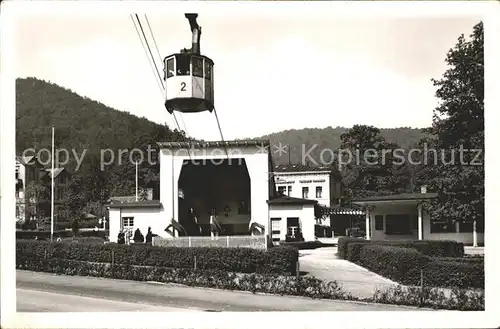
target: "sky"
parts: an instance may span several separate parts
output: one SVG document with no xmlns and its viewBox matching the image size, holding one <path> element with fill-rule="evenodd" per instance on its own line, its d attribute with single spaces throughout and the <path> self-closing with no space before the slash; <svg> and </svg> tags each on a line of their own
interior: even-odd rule
<svg viewBox="0 0 500 329">
<path fill-rule="evenodd" d="M 215 106 L 225 140 L 258 136 L 289 129 L 334 127 L 338 126 L 351 127 L 356 124 L 373 125 L 380 128 L 399 127 L 427 127 L 431 125 L 433 110 L 438 102 L 431 79 L 440 78 L 446 69 L 445 59 L 447 51 L 455 45 L 460 33 L 468 36 L 480 18 L 476 16 L 424 17 L 342 17 L 331 15 L 268 15 L 242 14 L 231 16 L 211 11 L 200 13 L 198 23 L 202 26 L 201 51 L 215 62 Z M 121 111 L 125 111 L 176 128 L 172 116 L 165 110 L 163 97 L 130 16 L 120 13 L 113 15 L 63 15 L 56 12 L 21 17 L 17 21 L 17 77 L 35 77 L 55 83 Z M 181 14 L 146 12 L 162 58 L 192 44 L 188 20 Z M 190 136 L 207 140 L 221 140 L 214 113 L 178 114 L 179 125 Z M 148 35 L 158 65 L 162 65 L 149 34 Z M 139 14 L 143 27 L 148 32 L 145 15 Z"/>
</svg>

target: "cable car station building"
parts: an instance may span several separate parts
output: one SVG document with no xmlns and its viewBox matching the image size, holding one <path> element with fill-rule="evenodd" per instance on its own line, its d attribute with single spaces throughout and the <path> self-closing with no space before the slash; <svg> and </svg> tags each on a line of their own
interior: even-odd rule
<svg viewBox="0 0 500 329">
<path fill-rule="evenodd" d="M 285 236 L 288 229 L 288 220 L 291 219 L 296 228 L 303 227 L 303 239 L 314 240 L 314 201 L 281 196 L 277 196 L 273 175 L 273 165 L 269 150 L 269 141 L 251 141 L 209 142 L 198 143 L 188 142 L 161 142 L 159 200 L 125 203 L 113 203 L 109 205 L 110 241 L 117 241 L 119 233 L 126 232 L 129 237 L 137 229 L 145 233 L 150 228 L 152 233 L 169 240 L 185 241 L 179 237 L 222 236 L 245 236 L 256 235 L 264 238 L 264 248 L 266 243 L 265 237 Z M 196 21 L 198 14 L 186 14 L 192 33 L 191 49 L 183 49 L 179 52 L 165 57 L 164 64 L 165 104 L 166 110 L 175 117 L 175 112 L 193 114 L 205 111 L 214 112 L 218 123 L 214 101 L 214 62 L 208 57 L 201 54 L 200 49 L 201 28 Z M 286 217 L 286 221 L 277 221 L 282 217 Z"/>
<path fill-rule="evenodd" d="M 160 193 L 159 200 L 154 200 L 109 204 L 110 224 L 110 241 L 116 241 L 119 233 L 128 230 L 133 233 L 137 228 L 146 233 L 150 227 L 152 232 L 165 239 L 175 239 L 181 237 L 247 236 L 276 237 L 276 231 L 280 231 L 284 237 L 287 231 L 286 227 L 277 227 L 276 219 L 284 217 L 281 224 L 285 225 L 288 217 L 296 219 L 306 241 L 314 240 L 314 201 L 288 197 L 277 194 L 273 173 L 274 168 L 269 150 L 269 141 L 257 140 L 241 141 L 191 143 L 185 142 L 160 142 Z"/>
</svg>

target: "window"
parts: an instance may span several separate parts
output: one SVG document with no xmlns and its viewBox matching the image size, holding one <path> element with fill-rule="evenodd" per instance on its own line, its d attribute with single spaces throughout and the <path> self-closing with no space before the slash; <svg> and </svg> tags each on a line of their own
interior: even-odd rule
<svg viewBox="0 0 500 329">
<path fill-rule="evenodd" d="M 431 220 L 430 233 L 454 233 L 456 232 L 456 228 L 454 223 L 450 221 L 435 221 Z"/>
<path fill-rule="evenodd" d="M 20 207 L 18 206 L 16 206 L 16 217 L 20 217 Z"/>
<path fill-rule="evenodd" d="M 383 215 L 376 215 L 375 218 L 375 230 L 379 231 L 383 231 L 384 230 Z"/>
<path fill-rule="evenodd" d="M 171 58 L 166 61 L 166 77 L 169 78 L 175 76 L 175 71 L 174 58 Z"/>
<path fill-rule="evenodd" d="M 271 218 L 272 228 L 272 234 L 280 234 L 280 232 L 281 218 Z"/>
<path fill-rule="evenodd" d="M 286 194 L 286 186 L 279 186 L 278 189 L 278 193 L 283 195 Z"/>
<path fill-rule="evenodd" d="M 309 188 L 307 187 L 302 187 L 302 197 L 303 199 L 307 199 L 308 197 Z"/>
<path fill-rule="evenodd" d="M 299 218 L 293 217 L 295 218 L 287 218 L 287 231 L 288 235 L 293 236 L 295 236 L 295 233 L 297 233 L 299 228 Z"/>
<path fill-rule="evenodd" d="M 62 188 L 57 188 L 56 191 L 56 200 L 62 200 L 64 195 L 64 189 Z"/>
<path fill-rule="evenodd" d="M 199 77 L 203 77 L 203 59 L 198 57 L 192 57 L 193 76 Z"/>
<path fill-rule="evenodd" d="M 209 62 L 205 60 L 205 78 L 209 80 L 212 80 L 212 64 Z"/>
<path fill-rule="evenodd" d="M 321 186 L 317 186 L 316 189 L 316 198 L 322 198 L 322 188 Z"/>
<path fill-rule="evenodd" d="M 398 214 L 396 215 L 386 215 L 386 229 L 385 233 L 389 235 L 392 234 L 396 235 L 400 234 L 402 235 L 407 234 L 411 234 L 411 219 L 409 214 Z"/>
<path fill-rule="evenodd" d="M 272 228 L 271 227 L 272 233 L 272 237 L 273 241 L 279 241 L 280 239 L 281 218 L 271 218 Z"/>
<path fill-rule="evenodd" d="M 288 196 L 291 196 L 292 188 L 292 186 L 288 186 Z"/>
<path fill-rule="evenodd" d="M 459 224 L 459 228 L 461 233 L 472 233 L 473 231 L 473 221 L 469 221 L 465 222 L 460 222 Z"/>
<path fill-rule="evenodd" d="M 461 233 L 472 233 L 473 231 L 473 227 L 474 223 L 472 220 L 468 220 L 464 222 L 460 222 L 459 227 Z M 479 233 L 484 233 L 484 224 L 481 220 L 477 220 L 479 221 L 476 221 L 476 232 Z"/>
<path fill-rule="evenodd" d="M 177 55 L 176 58 L 176 62 L 177 76 L 185 76 L 190 75 L 190 56 L 188 55 Z"/>
<path fill-rule="evenodd" d="M 122 220 L 122 225 L 123 229 L 129 229 L 134 227 L 134 217 L 123 217 Z"/>
</svg>

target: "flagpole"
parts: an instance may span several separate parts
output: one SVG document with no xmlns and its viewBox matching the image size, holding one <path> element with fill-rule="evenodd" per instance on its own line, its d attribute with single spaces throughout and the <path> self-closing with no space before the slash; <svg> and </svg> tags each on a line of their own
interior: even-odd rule
<svg viewBox="0 0 500 329">
<path fill-rule="evenodd" d="M 52 143 L 51 164 L 51 241 L 53 241 L 54 227 L 54 126 L 52 126 Z"/>
<path fill-rule="evenodd" d="M 138 163 L 136 160 L 136 203 L 138 200 Z"/>
</svg>

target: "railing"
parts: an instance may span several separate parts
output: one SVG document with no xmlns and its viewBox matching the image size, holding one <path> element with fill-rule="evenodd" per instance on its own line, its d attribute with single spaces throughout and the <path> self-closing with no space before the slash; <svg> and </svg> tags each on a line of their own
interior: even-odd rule
<svg viewBox="0 0 500 329">
<path fill-rule="evenodd" d="M 240 247 L 258 249 L 267 249 L 266 236 L 216 236 L 212 237 L 204 236 L 199 236 L 179 237 L 171 238 L 153 237 L 152 243 L 154 246 L 173 247 Z"/>
</svg>

